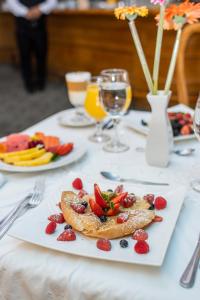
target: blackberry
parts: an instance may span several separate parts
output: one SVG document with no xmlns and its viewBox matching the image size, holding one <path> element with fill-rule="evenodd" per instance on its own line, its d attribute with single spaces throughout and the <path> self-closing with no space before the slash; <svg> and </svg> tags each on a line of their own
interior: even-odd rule
<svg viewBox="0 0 200 300">
<path fill-rule="evenodd" d="M 87 201 L 83 201 L 82 203 L 81 201 L 81 205 L 85 206 L 86 209 L 88 205 L 88 202 Z"/>
<path fill-rule="evenodd" d="M 154 210 L 155 208 L 154 204 L 152 203 L 148 209 L 150 210 Z"/>
<path fill-rule="evenodd" d="M 106 222 L 107 221 L 107 217 L 104 215 L 102 216 L 99 217 L 99 218 L 101 222 Z"/>
<path fill-rule="evenodd" d="M 65 224 L 64 230 L 72 229 L 72 226 L 68 224 L 66 226 Z"/>
<path fill-rule="evenodd" d="M 128 246 L 128 241 L 124 239 L 120 240 L 120 246 L 123 248 L 127 248 Z"/>
<path fill-rule="evenodd" d="M 113 190 L 112 189 L 108 189 L 107 192 L 113 193 Z"/>
</svg>

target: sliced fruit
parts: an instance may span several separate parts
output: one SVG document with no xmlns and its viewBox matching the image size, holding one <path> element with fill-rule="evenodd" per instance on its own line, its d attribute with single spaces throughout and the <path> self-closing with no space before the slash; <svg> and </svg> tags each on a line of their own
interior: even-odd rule
<svg viewBox="0 0 200 300">
<path fill-rule="evenodd" d="M 101 191 L 98 185 L 96 184 L 94 184 L 94 192 L 96 203 L 97 203 L 101 206 L 100 207 L 105 208 L 109 207 L 108 206 L 107 202 L 105 201 L 101 194 Z"/>
<path fill-rule="evenodd" d="M 64 223 L 65 221 L 64 217 L 62 213 L 58 213 L 60 214 L 54 214 L 49 216 L 48 219 L 49 220 L 54 222 L 60 224 Z"/>
<path fill-rule="evenodd" d="M 112 199 L 112 201 L 114 204 L 119 203 L 125 199 L 127 197 L 128 193 L 126 192 L 124 193 L 122 193 L 117 196 L 116 197 Z"/>
<path fill-rule="evenodd" d="M 22 134 L 12 134 L 8 136 L 6 140 L 7 151 L 10 152 L 23 150 L 28 149 L 28 145 L 30 140 L 30 137 L 28 135 Z"/>
<path fill-rule="evenodd" d="M 154 223 L 155 222 L 162 222 L 163 221 L 163 217 L 156 215 L 153 220 L 152 222 Z"/>
<path fill-rule="evenodd" d="M 120 204 L 118 203 L 114 205 L 114 207 L 109 209 L 106 214 L 108 216 L 114 216 L 118 214 L 120 210 L 119 211 Z"/>
<path fill-rule="evenodd" d="M 121 183 L 121 185 L 118 185 L 114 191 L 114 193 L 119 194 L 117 193 L 122 193 L 124 189 L 124 187 Z"/>
<path fill-rule="evenodd" d="M 38 148 L 38 150 L 30 154 L 21 155 L 11 156 L 13 157 L 8 157 L 4 159 L 4 162 L 9 163 L 14 163 L 20 161 L 26 161 L 41 157 L 44 153 L 46 153 L 45 149 L 41 149 L 40 151 Z"/>
<path fill-rule="evenodd" d="M 89 199 L 89 202 L 92 212 L 99 217 L 103 216 L 104 215 L 104 211 L 102 210 L 101 206 L 92 199 Z"/>
<path fill-rule="evenodd" d="M 0 153 L 4 153 L 8 151 L 7 150 L 6 142 L 2 142 L 1 144 L 0 142 Z"/>
<path fill-rule="evenodd" d="M 56 155 L 57 154 L 61 156 L 68 154 L 72 151 L 74 146 L 73 143 L 67 143 L 69 144 L 65 144 L 58 146 L 58 147 L 56 151 Z"/>
<path fill-rule="evenodd" d="M 24 155 L 26 154 L 30 154 L 38 151 L 38 148 L 36 147 L 34 148 L 33 148 L 25 150 L 18 151 L 12 152 L 0 153 L 0 159 L 3 159 L 9 157 Z"/>
<path fill-rule="evenodd" d="M 51 234 L 55 232 L 57 224 L 55 223 L 57 222 L 51 221 L 47 226 L 45 230 L 46 234 Z"/>
<path fill-rule="evenodd" d="M 15 162 L 14 165 L 19 166 L 37 166 L 47 164 L 50 162 L 53 157 L 53 154 L 51 152 L 47 152 L 40 157 L 36 159 L 25 161 L 23 161 Z"/>
<path fill-rule="evenodd" d="M 76 236 L 73 230 L 72 229 L 68 229 L 66 230 L 59 235 L 57 239 L 59 241 L 72 241 L 76 240 Z"/>
<path fill-rule="evenodd" d="M 105 239 L 98 239 L 96 244 L 97 248 L 104 251 L 110 251 L 111 249 L 111 242 L 109 240 Z"/>
</svg>

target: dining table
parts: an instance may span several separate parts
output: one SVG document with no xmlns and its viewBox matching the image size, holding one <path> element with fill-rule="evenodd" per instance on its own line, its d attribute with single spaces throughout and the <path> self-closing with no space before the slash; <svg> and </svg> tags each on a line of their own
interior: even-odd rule
<svg viewBox="0 0 200 300">
<path fill-rule="evenodd" d="M 32 187 L 36 179 L 42 174 L 45 178 L 47 187 L 51 187 L 50 191 L 45 193 L 43 201 L 48 205 L 48 201 L 52 196 L 52 191 L 61 182 L 68 181 L 70 176 L 82 177 L 84 182 L 89 178 L 102 184 L 106 181 L 99 173 L 104 170 L 113 172 L 122 175 L 145 180 L 165 182 L 169 183 L 169 187 L 156 187 L 157 191 L 162 192 L 162 189 L 175 190 L 177 186 L 182 185 L 186 187 L 185 199 L 163 262 L 162 266 L 149 266 L 102 260 L 59 252 L 17 239 L 9 236 L 9 231 L 0 241 L 0 300 L 65 300 L 157 300 L 179 300 L 200 299 L 200 270 L 198 270 L 194 286 L 188 290 L 180 286 L 179 281 L 182 274 L 191 257 L 197 242 L 200 230 L 200 195 L 191 188 L 191 180 L 200 177 L 200 146 L 196 138 L 174 144 L 176 148 L 192 147 L 196 150 L 191 156 L 183 157 L 171 153 L 170 163 L 165 169 L 148 165 L 145 159 L 145 153 L 136 151 L 136 147 L 145 147 L 146 137 L 139 133 L 127 127 L 126 118 L 130 121 L 132 119 L 145 116 L 146 112 L 131 110 L 128 116 L 123 117 L 119 129 L 120 139 L 131 147 L 128 151 L 121 153 L 109 153 L 104 151 L 101 144 L 90 142 L 88 138 L 94 131 L 94 127 L 77 128 L 61 126 L 58 120 L 60 115 L 69 112 L 66 110 L 53 115 L 25 130 L 25 132 L 32 134 L 37 131 L 59 136 L 63 141 L 74 141 L 84 145 L 87 149 L 87 153 L 80 159 L 69 165 L 54 170 L 32 173 L 2 172 L 8 181 L 0 188 L 0 217 L 4 216 Z M 151 191 L 151 187 L 143 185 L 144 194 Z M 112 130 L 106 130 L 107 134 L 112 135 Z M 158 243 L 162 243 L 162 239 L 158 238 Z"/>
</svg>

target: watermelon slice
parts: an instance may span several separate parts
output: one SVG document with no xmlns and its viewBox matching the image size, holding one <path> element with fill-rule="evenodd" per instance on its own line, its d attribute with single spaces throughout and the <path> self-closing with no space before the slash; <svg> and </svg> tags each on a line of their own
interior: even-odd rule
<svg viewBox="0 0 200 300">
<path fill-rule="evenodd" d="M 28 135 L 24 134 L 12 134 L 8 136 L 6 141 L 7 151 L 8 152 L 18 151 L 25 150 L 29 148 L 29 144 L 30 138 Z"/>
</svg>

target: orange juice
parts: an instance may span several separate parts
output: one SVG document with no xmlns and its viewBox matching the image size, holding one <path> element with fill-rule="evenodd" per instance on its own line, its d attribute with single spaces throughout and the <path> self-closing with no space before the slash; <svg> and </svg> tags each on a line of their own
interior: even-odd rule
<svg viewBox="0 0 200 300">
<path fill-rule="evenodd" d="M 99 89 L 97 84 L 95 83 L 90 83 L 87 88 L 87 91 L 85 103 L 85 108 L 86 112 L 98 122 L 99 122 L 105 118 L 107 114 L 106 113 L 103 108 L 99 100 Z"/>
</svg>

